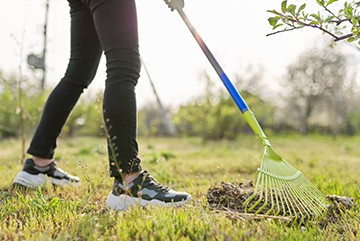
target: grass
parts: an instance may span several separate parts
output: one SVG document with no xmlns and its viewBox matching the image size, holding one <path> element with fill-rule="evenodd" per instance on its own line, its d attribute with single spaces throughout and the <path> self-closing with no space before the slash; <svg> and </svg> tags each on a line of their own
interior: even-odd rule
<svg viewBox="0 0 360 241">
<path fill-rule="evenodd" d="M 180 208 L 133 208 L 126 212 L 115 212 L 106 209 L 104 205 L 105 199 L 112 186 L 112 181 L 108 176 L 108 164 L 104 139 L 86 138 L 60 139 L 56 158 L 63 169 L 81 177 L 83 186 L 75 188 L 58 188 L 46 187 L 27 192 L 16 191 L 9 188 L 14 177 L 21 168 L 19 157 L 20 143 L 15 140 L 0 141 L 0 189 L 0 240 L 360 240 L 360 179 L 359 175 L 360 165 L 360 137 L 340 137 L 334 141 L 331 137 L 317 136 L 301 136 L 294 135 L 271 137 L 272 144 L 278 153 L 290 163 L 303 172 L 306 177 L 324 193 L 353 197 L 355 204 L 353 209 L 342 214 L 341 218 L 323 228 L 320 222 L 313 222 L 304 227 L 286 225 L 273 220 L 247 221 L 228 216 L 224 213 L 208 209 L 206 202 L 206 195 L 209 188 L 223 181 L 232 182 L 256 180 L 256 169 L 260 164 L 262 148 L 258 140 L 252 136 L 245 136 L 236 141 L 203 142 L 198 139 L 152 138 L 140 138 L 139 143 L 144 166 L 159 181 L 175 189 L 190 192 L 193 197 L 191 204 Z"/>
</svg>

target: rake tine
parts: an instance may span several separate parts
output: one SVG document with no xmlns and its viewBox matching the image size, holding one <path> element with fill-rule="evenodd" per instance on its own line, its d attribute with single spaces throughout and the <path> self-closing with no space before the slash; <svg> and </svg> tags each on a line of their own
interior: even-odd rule
<svg viewBox="0 0 360 241">
<path fill-rule="evenodd" d="M 280 177 L 273 176 L 275 177 L 272 178 L 279 180 L 280 185 L 281 189 L 281 193 L 280 198 L 282 194 L 283 195 L 287 198 L 284 199 L 287 209 L 284 208 L 284 213 L 285 215 L 288 211 L 290 216 L 296 215 L 295 216 L 297 219 L 297 212 L 296 208 L 289 204 L 288 200 L 294 200 L 293 196 L 290 191 L 288 183 L 283 181 Z M 278 169 L 279 170 L 271 170 L 268 172 L 275 173 L 280 171 L 281 176 L 282 175 L 284 175 L 283 165 L 280 162 L 280 165 L 279 165 L 274 165 L 274 169 Z M 295 202 L 296 206 L 298 205 Z M 298 206 L 297 209 L 299 209 Z"/>
<path fill-rule="evenodd" d="M 313 195 L 311 197 L 310 193 L 305 193 L 307 194 L 306 196 L 309 201 L 312 205 L 313 206 L 313 210 L 317 212 L 319 215 L 323 212 L 325 207 L 319 204 L 323 204 L 325 201 L 321 194 L 315 187 L 311 186 L 311 189 L 309 189 L 309 191 L 311 190 L 312 191 Z M 316 193 L 317 198 L 314 198 L 314 197 Z M 318 208 L 320 207 L 324 207 L 322 209 Z M 306 180 L 309 183 L 307 184 L 311 184 L 310 182 Z M 303 188 L 304 190 L 304 187 Z"/>
<path fill-rule="evenodd" d="M 268 201 L 268 188 L 265 188 L 265 194 L 264 192 L 265 199 L 264 203 L 263 204 L 255 213 L 256 214 L 260 213 L 267 205 Z M 268 185 L 267 182 L 268 184 L 267 179 L 269 179 L 265 176 L 264 178 L 263 176 L 263 180 L 265 180 L 265 187 L 269 186 Z M 263 194 L 264 191 L 262 191 Z M 260 198 L 259 199 L 260 201 Z"/>
<path fill-rule="evenodd" d="M 309 193 L 306 192 L 306 189 L 303 188 L 303 184 L 301 180 L 297 180 L 295 184 L 297 188 L 295 189 L 294 190 L 294 191 L 298 197 L 303 197 L 303 205 L 300 201 L 300 205 L 301 203 L 304 210 L 309 217 L 313 216 L 312 215 L 309 211 L 310 208 L 311 211 L 315 211 L 313 208 L 313 206 L 309 197 Z M 307 206 L 308 208 L 306 208 Z"/>
<path fill-rule="evenodd" d="M 310 214 L 307 207 L 309 203 L 308 202 L 306 193 L 304 193 L 300 185 L 298 184 L 301 184 L 299 179 L 296 180 L 294 180 L 294 184 L 292 189 L 291 187 L 291 192 L 293 193 L 296 198 L 295 203 L 298 204 L 299 211 L 301 212 L 305 212 L 307 216 L 307 217 L 311 217 L 311 212 Z M 303 196 L 304 194 L 302 202 L 301 201 L 299 197 Z M 303 216 L 304 218 L 304 215 L 300 215 Z"/>
<path fill-rule="evenodd" d="M 269 181 L 270 198 L 271 202 L 271 206 L 267 212 L 266 211 L 266 215 L 270 214 L 273 210 L 275 205 L 274 202 L 274 197 L 273 192 L 274 194 L 274 189 L 272 185 L 272 178 L 268 177 Z"/>
<path fill-rule="evenodd" d="M 287 189 L 289 194 L 292 198 L 294 201 L 295 206 L 301 211 L 302 210 L 310 216 L 312 216 L 308 209 L 309 209 L 313 210 L 313 206 L 310 199 L 309 194 L 315 188 L 311 185 L 307 186 L 305 184 L 311 184 L 306 179 L 301 176 L 297 177 L 299 178 L 296 178 L 289 183 L 287 183 Z M 281 172 L 284 173 L 284 168 L 285 164 L 287 164 L 285 161 L 281 167 Z M 308 193 L 306 188 L 304 190 L 304 187 L 311 187 L 308 191 L 310 191 Z M 301 199 L 304 198 L 304 200 Z M 317 200 L 317 198 L 314 199 Z M 309 206 L 309 208 L 306 207 Z M 305 181 L 306 183 L 304 184 Z"/>
<path fill-rule="evenodd" d="M 316 216 L 320 215 L 321 214 L 313 204 L 310 195 L 310 193 L 308 193 L 306 187 L 305 189 L 304 183 L 303 181 L 307 179 L 303 178 L 303 180 L 299 180 L 298 179 L 297 184 L 299 188 L 299 196 L 303 198 L 303 208 L 305 212 L 307 215 L 308 219 L 312 219 Z M 316 200 L 316 198 L 313 199 Z M 301 203 L 302 205 L 302 202 L 300 202 Z"/>
<path fill-rule="evenodd" d="M 276 189 L 276 196 L 275 194 L 276 198 L 277 204 L 278 209 L 275 215 L 277 215 L 281 214 L 282 210 L 285 210 L 285 204 L 286 204 L 281 194 L 281 188 L 280 190 L 281 184 L 280 180 L 279 180 L 275 178 L 273 178 L 274 182 L 274 183 L 276 186 L 275 191 Z"/>
<path fill-rule="evenodd" d="M 290 199 L 289 195 L 287 191 L 286 182 L 285 183 L 282 179 L 281 183 L 282 181 L 282 189 L 285 197 L 284 201 L 285 199 L 286 204 L 289 214 L 288 216 L 293 217 L 294 215 L 297 220 L 297 215 L 295 210 L 293 210 L 293 206 L 290 203 Z M 286 214 L 286 210 L 284 210 L 285 215 Z"/>
<path fill-rule="evenodd" d="M 305 204 L 305 200 L 301 200 L 301 193 L 300 195 L 299 191 L 302 191 L 298 189 L 297 180 L 292 181 L 292 183 L 287 183 L 286 186 L 288 187 L 286 187 L 289 194 L 292 197 L 292 201 L 295 208 L 296 206 L 296 213 L 298 213 L 302 219 L 304 217 L 304 213 L 308 213 L 306 214 L 310 217 L 311 216 L 308 212 Z M 294 185 L 289 185 L 292 184 Z"/>
<path fill-rule="evenodd" d="M 290 199 L 292 202 L 292 206 L 295 216 L 295 221 L 298 220 L 299 216 L 302 217 L 303 217 L 302 212 L 302 210 L 300 206 L 301 204 L 301 202 L 297 202 L 299 201 L 296 199 L 296 195 L 294 195 L 294 190 L 290 185 L 289 183 L 285 183 L 285 185 L 286 191 L 291 198 Z"/>
<path fill-rule="evenodd" d="M 285 196 L 281 194 L 283 193 L 282 188 L 283 185 L 282 180 L 276 179 L 279 185 L 280 188 L 281 186 L 281 190 L 279 187 L 279 196 L 281 200 L 282 208 L 282 210 L 283 214 L 281 215 L 286 215 L 286 210 L 290 210 L 289 206 L 286 199 L 284 198 Z M 291 215 L 291 210 L 290 213 Z"/>
<path fill-rule="evenodd" d="M 249 211 L 251 211 L 261 202 L 263 195 L 264 180 L 262 176 L 261 177 L 261 189 L 260 194 L 258 199 L 249 209 Z"/>
<path fill-rule="evenodd" d="M 246 213 L 248 208 L 247 207 L 250 202 L 255 198 L 258 192 L 258 189 L 260 181 L 260 175 L 258 175 L 255 187 L 253 193 L 248 199 L 243 202 L 243 206 L 245 207 L 245 211 Z M 250 209 L 249 211 L 251 211 Z"/>
<path fill-rule="evenodd" d="M 279 180 L 276 178 L 271 178 L 272 182 L 273 180 L 274 186 L 274 190 L 273 188 L 275 195 L 275 196 L 277 207 L 277 212 L 274 214 L 277 215 L 282 212 L 280 211 L 285 209 L 284 204 L 281 199 L 280 190 Z M 280 201 L 279 199 L 280 196 Z M 281 207 L 280 205 L 281 203 Z"/>
<path fill-rule="evenodd" d="M 283 191 L 286 196 L 286 198 L 285 200 L 290 213 L 289 215 L 290 217 L 293 216 L 291 212 L 292 210 L 295 217 L 296 220 L 298 217 L 296 210 L 294 206 L 290 204 L 290 199 L 293 203 L 293 200 L 292 195 L 289 194 L 291 193 L 290 190 L 292 190 L 288 188 L 289 183 L 284 180 L 280 181 L 282 182 Z M 281 172 L 282 176 L 287 176 L 285 172 L 284 167 L 285 163 L 281 162 L 279 166 L 279 168 Z"/>
<path fill-rule="evenodd" d="M 321 196 L 318 191 L 307 179 L 303 178 L 299 178 L 295 183 L 296 187 L 298 187 L 298 189 L 294 189 L 298 192 L 298 197 L 302 197 L 304 201 L 310 209 L 318 214 L 322 213 L 321 212 L 321 210 L 313 203 L 321 204 L 320 200 L 318 199 L 321 198 L 324 202 L 324 200 Z"/>
<path fill-rule="evenodd" d="M 279 201 L 279 197 L 280 195 L 278 193 L 278 189 L 276 188 L 276 184 L 278 181 L 277 179 L 273 179 L 274 181 L 275 186 L 274 191 L 275 189 L 275 195 L 277 207 L 277 212 L 274 214 L 277 215 L 281 212 L 280 202 Z M 282 202 L 281 200 L 281 204 L 284 210 L 284 207 Z"/>
<path fill-rule="evenodd" d="M 294 201 L 295 206 L 299 209 L 299 211 L 302 215 L 306 214 L 310 217 L 314 216 L 311 212 L 315 212 L 315 216 L 321 214 L 321 209 L 316 206 L 314 202 L 319 206 L 323 206 L 324 200 L 320 192 L 306 179 L 301 175 L 295 179 L 290 182 L 286 183 L 286 189 L 288 193 Z"/>
</svg>

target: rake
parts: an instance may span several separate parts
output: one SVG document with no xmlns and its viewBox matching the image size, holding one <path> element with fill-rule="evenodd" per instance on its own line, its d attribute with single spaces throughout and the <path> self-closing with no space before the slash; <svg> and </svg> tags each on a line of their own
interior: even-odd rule
<svg viewBox="0 0 360 241">
<path fill-rule="evenodd" d="M 257 214 L 276 215 L 288 216 L 297 220 L 311 220 L 323 214 L 326 208 L 325 199 L 324 195 L 297 170 L 275 152 L 268 139 L 258 122 L 254 114 L 249 108 L 240 94 L 229 79 L 192 24 L 180 6 L 175 6 L 175 8 L 187 26 L 222 81 L 229 93 L 251 128 L 260 138 L 264 147 L 264 152 L 262 158 L 260 167 L 257 169 L 258 175 L 254 191 L 243 204 L 245 212 Z"/>
</svg>

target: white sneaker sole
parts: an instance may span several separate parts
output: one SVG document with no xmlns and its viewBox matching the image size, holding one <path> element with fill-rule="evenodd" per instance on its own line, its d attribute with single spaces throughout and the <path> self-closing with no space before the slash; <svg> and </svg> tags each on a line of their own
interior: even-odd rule
<svg viewBox="0 0 360 241">
<path fill-rule="evenodd" d="M 125 211 L 129 208 L 135 206 L 140 206 L 142 207 L 150 205 L 169 207 L 178 207 L 184 205 L 190 201 L 191 200 L 191 196 L 189 195 L 187 199 L 179 202 L 176 202 L 166 203 L 162 201 L 154 199 L 152 200 L 145 200 L 140 198 L 134 197 L 130 197 L 132 196 L 121 194 L 123 195 L 116 196 L 111 191 L 107 198 L 106 203 L 106 208 L 111 209 L 113 209 L 119 211 Z"/>
<path fill-rule="evenodd" d="M 71 182 L 65 179 L 58 179 L 50 177 L 46 175 L 42 174 L 33 175 L 23 171 L 21 171 L 15 178 L 13 182 L 14 184 L 18 184 L 26 187 L 33 188 L 34 188 L 48 184 L 53 184 L 59 186 L 81 186 L 80 182 L 77 183 Z"/>
</svg>

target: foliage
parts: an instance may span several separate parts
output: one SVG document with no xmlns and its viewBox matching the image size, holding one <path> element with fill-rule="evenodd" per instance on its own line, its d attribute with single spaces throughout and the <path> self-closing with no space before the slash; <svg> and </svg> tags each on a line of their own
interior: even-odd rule
<svg viewBox="0 0 360 241">
<path fill-rule="evenodd" d="M 102 93 L 98 92 L 95 97 L 85 98 L 80 99 L 74 108 L 67 121 L 66 122 L 62 132 L 63 135 L 70 136 L 80 135 L 93 136 L 100 136 L 104 135 L 102 109 L 101 102 L 102 104 Z"/>
<path fill-rule="evenodd" d="M 353 133 L 360 130 L 357 114 L 360 105 L 356 105 L 357 95 L 353 77 L 349 76 L 345 66 L 346 58 L 335 52 L 331 53 L 327 49 L 316 52 L 308 51 L 289 67 L 285 82 L 281 91 L 287 95 L 283 101 L 288 104 L 288 108 L 284 109 L 275 108 L 269 101 L 265 101 L 260 97 L 265 93 L 269 96 L 268 90 L 262 80 L 262 68 L 248 69 L 245 74 L 234 75 L 236 88 L 240 91 L 245 100 L 254 113 L 261 126 L 265 129 L 276 131 L 299 129 L 299 123 L 303 126 L 302 131 L 311 131 L 317 128 L 333 133 Z M 168 109 L 167 113 L 172 113 L 172 122 L 180 136 L 197 136 L 205 140 L 234 139 L 245 133 L 252 133 L 240 112 L 229 95 L 222 86 L 216 85 L 206 73 L 202 76 L 205 83 L 204 92 L 188 103 L 181 106 L 177 109 Z M 34 131 L 41 115 L 43 107 L 50 90 L 40 91 L 29 84 L 27 80 L 22 81 L 22 92 L 18 91 L 18 78 L 14 76 L 6 77 L 0 74 L 0 131 L 0 138 L 16 137 L 29 138 Z M 71 113 L 62 131 L 62 135 L 71 137 L 77 135 L 98 136 L 104 134 L 101 100 L 103 93 L 98 93 L 94 96 L 83 95 Z M 163 116 L 155 103 L 151 103 L 138 110 L 138 130 L 139 136 L 167 136 Z M 322 122 L 319 126 L 318 120 L 324 117 L 324 113 L 327 119 L 332 121 L 324 126 Z M 19 93 L 21 96 L 22 112 L 19 107 Z M 307 116 L 304 114 L 304 105 L 308 107 Z"/>
<path fill-rule="evenodd" d="M 14 136 L 16 135 L 14 126 L 16 125 L 17 121 L 17 116 L 13 114 L 16 113 L 16 107 L 17 107 L 15 99 L 13 98 L 13 94 L 9 85 L 6 85 L 1 88 L 0 100 L 2 104 L 0 106 L 0 114 L 1 112 L 0 119 L 0 129 L 1 137 L 7 137 Z"/>
<path fill-rule="evenodd" d="M 351 124 L 355 129 L 356 133 L 360 133 L 360 108 L 358 105 L 358 108 L 357 108 L 353 111 L 349 113 L 349 121 Z"/>
<path fill-rule="evenodd" d="M 18 91 L 18 77 L 12 76 L 8 77 L 0 76 L 0 102 L 2 103 L 0 106 L 0 138 L 19 137 L 21 133 L 19 132 L 23 130 L 28 138 L 31 135 L 36 127 L 41 116 L 44 104 L 50 92 L 50 90 L 40 91 L 35 88 L 26 81 L 22 81 L 21 92 Z M 84 98 L 79 101 L 69 117 L 63 129 L 62 135 L 72 136 L 73 135 L 103 135 L 102 124 L 101 97 L 99 93 L 98 95 L 89 99 Z M 23 123 L 21 123 L 19 100 L 21 98 L 23 114 L 22 112 Z M 19 127 L 23 124 L 23 128 Z"/>
<path fill-rule="evenodd" d="M 169 109 L 165 109 L 163 110 L 167 113 L 161 113 L 161 110 L 156 102 L 150 102 L 138 110 L 138 131 L 139 135 L 144 136 L 171 136 L 171 132 L 170 134 L 168 128 L 166 125 L 165 121 L 168 119 L 164 120 L 164 114 L 166 115 L 172 111 Z"/>
<path fill-rule="evenodd" d="M 352 134 L 350 123 L 348 120 L 349 113 L 353 111 L 357 101 L 356 84 L 354 75 L 349 74 L 347 67 L 347 61 L 344 55 L 333 49 L 326 48 L 317 50 L 305 51 L 293 64 L 288 67 L 287 75 L 284 79 L 283 84 L 285 86 L 283 102 L 287 104 L 283 111 L 287 117 L 283 119 L 289 124 L 298 127 L 302 133 L 306 133 L 310 130 L 318 126 L 324 130 L 333 134 L 343 133 Z"/>
<path fill-rule="evenodd" d="M 186 105 L 181 105 L 174 117 L 174 123 L 180 135 L 199 136 L 206 140 L 212 139 L 216 140 L 223 139 L 235 139 L 242 133 L 251 132 L 241 113 L 228 93 L 221 89 L 212 89 L 213 83 L 206 75 L 207 81 L 207 87 L 204 95 L 200 96 L 195 100 Z M 270 104 L 263 101 L 257 96 L 246 91 L 242 91 L 243 98 L 245 99 L 249 106 L 254 107 L 254 111 L 260 124 L 264 127 L 271 127 L 273 120 L 273 108 Z"/>
<path fill-rule="evenodd" d="M 359 5 L 359 1 L 323 0 L 316 0 L 315 6 L 309 6 L 303 1 L 288 1 L 286 0 L 281 3 L 281 10 L 271 10 L 267 11 L 274 15 L 268 19 L 269 23 L 272 27 L 273 31 L 270 35 L 282 32 L 308 27 L 317 29 L 331 36 L 334 41 L 346 40 L 352 42 L 356 41 L 360 46 L 360 27 L 359 22 L 360 18 L 360 14 L 358 9 Z"/>
<path fill-rule="evenodd" d="M 9 137 L 15 137 L 20 135 L 19 131 L 21 130 L 20 126 L 21 122 L 19 115 L 20 109 L 19 110 L 18 99 L 19 97 L 17 89 L 17 77 L 11 76 L 7 78 L 4 77 L 0 79 L 0 103 L 1 101 L 0 110 L 0 137 L 4 138 Z M 23 132 L 31 133 L 38 120 L 41 113 L 44 101 L 46 96 L 45 92 L 41 93 L 32 90 L 31 86 L 24 86 L 24 88 L 31 91 L 22 91 L 22 103 L 24 123 L 24 127 Z"/>
<path fill-rule="evenodd" d="M 178 131 L 181 135 L 200 136 L 204 139 L 234 139 L 245 127 L 244 121 L 241 115 L 230 98 L 224 94 L 221 94 L 218 101 L 216 103 L 206 102 L 199 100 L 180 107 L 174 118 L 175 125 Z"/>
</svg>

